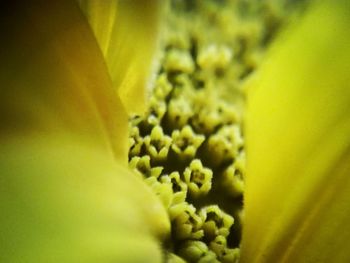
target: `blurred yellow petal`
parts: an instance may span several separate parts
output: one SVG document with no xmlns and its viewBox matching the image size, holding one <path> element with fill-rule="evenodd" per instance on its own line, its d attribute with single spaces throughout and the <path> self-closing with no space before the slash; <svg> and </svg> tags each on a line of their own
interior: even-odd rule
<svg viewBox="0 0 350 263">
<path fill-rule="evenodd" d="M 104 152 L 92 147 L 72 143 L 71 138 L 46 136 L 38 138 L 34 137 L 27 139 L 2 141 L 0 156 L 1 178 L 0 190 L 1 208 L 0 222 L 1 230 L 0 262 L 142 262 L 145 258 L 160 263 L 162 255 L 159 242 L 155 240 L 165 234 L 163 230 L 169 228 L 162 205 L 144 184 L 128 170 L 117 164 Z"/>
<path fill-rule="evenodd" d="M 350 135 L 350 76 L 349 72 L 350 52 L 350 36 L 348 32 L 350 24 L 350 5 L 348 1 L 321 1 L 314 5 L 308 14 L 298 27 L 290 31 L 273 51 L 261 71 L 250 87 L 247 114 L 247 157 L 248 163 L 246 180 L 245 211 L 241 262 L 350 262 L 350 252 L 348 242 L 350 235 Z"/>
<path fill-rule="evenodd" d="M 151 67 L 156 41 L 157 32 L 158 16 L 161 1 L 156 0 L 152 1 L 134 0 L 129 1 L 111 0 L 100 1 L 98 0 L 77 0 L 91 25 L 104 56 L 113 82 L 113 86 L 120 96 L 122 101 L 128 112 L 137 113 L 145 112 L 146 106 L 147 90 L 146 86 L 151 74 Z"/>
<path fill-rule="evenodd" d="M 169 230 L 169 224 L 165 210 L 160 202 L 141 180 L 127 169 L 127 114 L 118 97 L 114 93 L 103 58 L 93 34 L 75 1 L 9 1 L 0 8 L 1 17 L 0 30 L 2 38 L 0 46 L 0 205 L 0 262 L 124 262 L 161 261 L 162 253 L 159 242 Z"/>
<path fill-rule="evenodd" d="M 79 134 L 79 140 L 86 140 L 114 154 L 126 163 L 127 153 L 127 115 L 118 97 L 114 95 L 103 57 L 89 27 L 75 2 L 69 1 L 57 1 L 49 4 L 42 0 L 36 4 L 31 1 L 21 4 L 20 8 L 14 3 L 3 7 L 1 11 L 2 15 L 1 32 L 2 36 L 1 47 L 0 75 L 1 87 L 0 107 L 1 113 L 1 133 L 13 134 L 18 133 L 57 133 L 66 132 Z"/>
</svg>

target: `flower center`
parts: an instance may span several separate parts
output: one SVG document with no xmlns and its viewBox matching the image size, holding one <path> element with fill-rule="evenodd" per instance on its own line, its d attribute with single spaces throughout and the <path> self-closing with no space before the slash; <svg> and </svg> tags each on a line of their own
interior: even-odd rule
<svg viewBox="0 0 350 263">
<path fill-rule="evenodd" d="M 234 262 L 238 260 L 241 234 L 242 200 L 244 190 L 245 160 L 243 125 L 243 107 L 245 103 L 245 94 L 243 83 L 257 68 L 266 48 L 289 12 L 291 7 L 285 3 L 270 5 L 263 1 L 190 1 L 172 0 L 167 15 L 167 21 L 164 31 L 163 47 L 160 62 L 161 66 L 151 95 L 149 109 L 145 116 L 133 116 L 130 120 L 130 142 L 129 161 L 130 167 L 137 170 L 144 176 L 145 180 L 159 197 L 168 211 L 172 229 L 170 251 L 190 262 Z"/>
</svg>

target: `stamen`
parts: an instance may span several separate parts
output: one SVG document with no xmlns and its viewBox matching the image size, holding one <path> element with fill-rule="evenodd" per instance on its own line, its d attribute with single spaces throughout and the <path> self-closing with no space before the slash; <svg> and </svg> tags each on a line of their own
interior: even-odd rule
<svg viewBox="0 0 350 263">
<path fill-rule="evenodd" d="M 237 262 L 239 258 L 239 247 L 241 235 L 245 170 L 245 148 L 243 128 L 243 110 L 245 99 L 244 81 L 255 72 L 261 61 L 268 44 L 296 5 L 287 0 L 275 1 L 271 4 L 256 0 L 249 1 L 241 0 L 234 1 L 224 0 L 220 1 L 208 0 L 201 1 L 169 0 L 171 7 L 168 11 L 160 61 L 160 67 L 149 101 L 149 108 L 145 116 L 130 116 L 129 166 L 142 175 L 145 181 L 160 199 L 168 212 L 171 223 L 171 234 L 167 260 L 177 262 L 180 257 L 189 262 Z"/>
</svg>

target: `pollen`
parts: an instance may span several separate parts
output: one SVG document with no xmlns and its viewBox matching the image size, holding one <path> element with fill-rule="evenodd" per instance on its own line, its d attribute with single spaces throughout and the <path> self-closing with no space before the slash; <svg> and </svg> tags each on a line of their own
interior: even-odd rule
<svg viewBox="0 0 350 263">
<path fill-rule="evenodd" d="M 201 1 L 169 0 L 159 62 L 160 66 L 149 101 L 149 109 L 144 116 L 131 116 L 129 123 L 129 166 L 140 174 L 162 202 L 168 213 L 171 223 L 171 235 L 169 244 L 165 248 L 168 252 L 165 262 L 178 262 L 182 259 L 186 262 L 238 262 L 239 258 L 243 207 L 244 184 L 246 161 L 244 131 L 244 109 L 246 92 L 243 84 L 257 69 L 269 44 L 293 10 L 297 10 L 297 4 L 292 5 L 290 1 L 279 1 L 209 0 Z"/>
</svg>

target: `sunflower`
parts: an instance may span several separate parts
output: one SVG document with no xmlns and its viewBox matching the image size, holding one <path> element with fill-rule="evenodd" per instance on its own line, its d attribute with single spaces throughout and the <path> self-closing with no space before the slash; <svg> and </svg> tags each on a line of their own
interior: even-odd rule
<svg viewBox="0 0 350 263">
<path fill-rule="evenodd" d="M 0 105 L 0 196 L 1 206 L 0 262 L 303 262 L 348 262 L 350 258 L 347 241 L 350 237 L 348 223 L 350 219 L 349 144 L 350 77 L 348 66 L 350 59 L 350 38 L 347 32 L 350 22 L 350 6 L 346 0 L 332 1 L 316 1 L 307 5 L 302 1 L 176 1 L 128 1 L 66 0 L 56 1 L 32 0 L 24 2 L 10 1 L 1 4 L 0 84 L 1 88 Z"/>
</svg>

